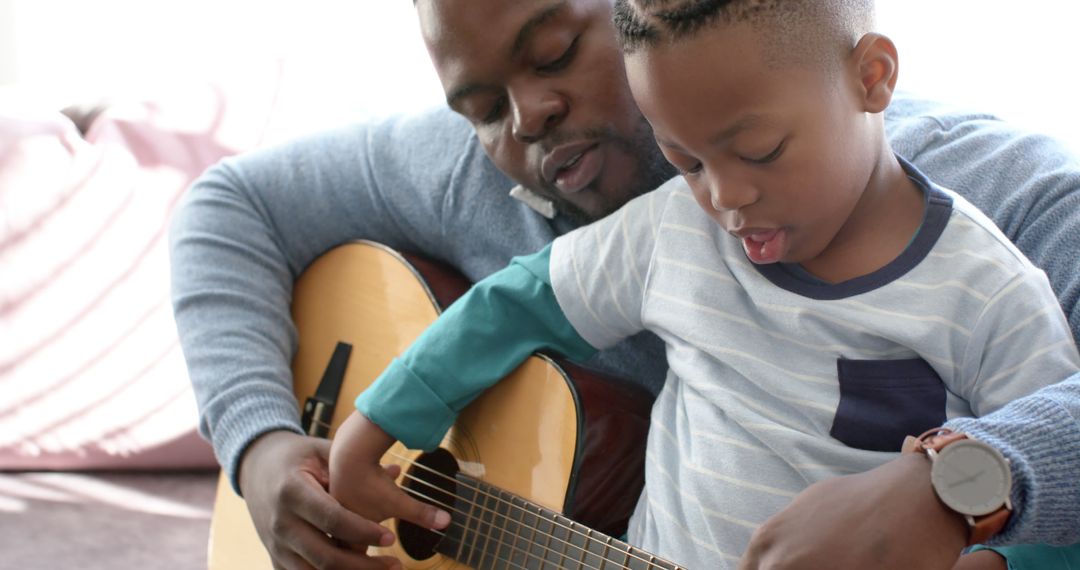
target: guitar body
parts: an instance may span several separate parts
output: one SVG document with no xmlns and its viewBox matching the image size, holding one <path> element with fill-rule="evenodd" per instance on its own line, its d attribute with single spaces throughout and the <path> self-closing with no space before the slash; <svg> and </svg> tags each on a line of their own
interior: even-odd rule
<svg viewBox="0 0 1080 570">
<path fill-rule="evenodd" d="M 583 370 L 539 355 L 532 358 L 466 408 L 440 446 L 451 454 L 463 473 L 590 527 L 617 536 L 622 533 L 643 484 L 644 446 L 651 400 L 644 390 L 587 373 Z M 296 283 L 292 310 L 300 341 L 293 363 L 294 391 L 300 403 L 314 393 L 338 341 L 353 345 L 331 424 L 331 434 L 354 411 L 353 400 L 435 319 L 442 308 L 468 288 L 468 282 L 447 269 L 425 260 L 407 257 L 373 242 L 354 242 L 329 251 L 310 266 Z M 271 562 L 255 531 L 243 500 L 235 495 L 224 476 L 220 479 L 211 526 L 209 561 L 210 569 L 271 569 Z M 407 543 L 413 532 L 394 520 L 388 523 L 401 540 L 388 548 L 373 549 L 400 559 L 407 569 L 470 567 L 420 545 Z M 404 479 L 422 455 L 397 445 L 388 452 L 383 463 L 401 463 Z"/>
</svg>

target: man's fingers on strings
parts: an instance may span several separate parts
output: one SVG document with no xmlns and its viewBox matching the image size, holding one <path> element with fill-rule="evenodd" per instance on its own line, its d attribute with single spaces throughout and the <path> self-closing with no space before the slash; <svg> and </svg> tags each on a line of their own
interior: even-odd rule
<svg viewBox="0 0 1080 570">
<path fill-rule="evenodd" d="M 276 556 L 273 562 L 273 566 L 274 570 L 314 570 L 314 567 L 309 564 L 299 555 L 293 552 L 288 552 Z"/>
<path fill-rule="evenodd" d="M 302 559 L 303 565 L 296 568 L 312 568 L 318 570 L 327 570 L 341 568 L 346 568 L 358 570 L 381 570 L 390 566 L 385 557 L 373 558 L 366 555 L 365 548 L 354 550 L 343 544 L 339 544 L 335 539 L 311 526 L 304 525 L 296 531 L 294 538 L 296 551 Z"/>
<path fill-rule="evenodd" d="M 335 539 L 352 547 L 359 546 L 365 547 L 370 546 L 388 546 L 394 543 L 395 538 L 393 532 L 376 521 L 372 521 L 342 507 L 338 506 L 336 510 L 337 514 L 332 522 L 321 528 Z"/>
</svg>

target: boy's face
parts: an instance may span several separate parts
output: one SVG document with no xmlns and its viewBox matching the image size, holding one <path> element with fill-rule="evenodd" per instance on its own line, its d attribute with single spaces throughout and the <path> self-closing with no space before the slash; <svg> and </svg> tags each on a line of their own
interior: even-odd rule
<svg viewBox="0 0 1080 570">
<path fill-rule="evenodd" d="M 827 74 L 822 64 L 770 64 L 754 28 L 746 24 L 718 24 L 685 39 L 644 48 L 625 57 L 628 78 L 636 103 L 651 124 L 663 154 L 686 178 L 699 205 L 726 230 L 741 239 L 749 259 L 755 263 L 808 262 L 832 247 L 842 246 L 834 241 L 856 206 L 873 173 L 880 147 L 871 134 L 871 121 L 858 99 L 859 78 L 845 65 L 842 71 Z"/>
<path fill-rule="evenodd" d="M 616 209 L 633 196 L 653 189 L 675 174 L 655 147 L 649 126 L 637 109 L 628 89 L 612 21 L 612 0 L 418 0 L 417 7 L 423 36 L 451 107 L 471 122 L 487 154 L 501 170 L 527 187 L 558 202 L 561 210 L 586 219 L 598 218 Z"/>
</svg>

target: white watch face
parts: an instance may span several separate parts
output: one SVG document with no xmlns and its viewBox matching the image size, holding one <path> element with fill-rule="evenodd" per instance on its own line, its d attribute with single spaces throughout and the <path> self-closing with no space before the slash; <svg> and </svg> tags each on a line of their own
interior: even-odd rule
<svg viewBox="0 0 1080 570">
<path fill-rule="evenodd" d="M 941 449 L 933 463 L 931 474 L 932 484 L 940 499 L 953 510 L 963 514 L 975 516 L 988 514 L 1000 508 L 1008 498 L 1011 488 L 1011 471 L 1007 462 L 998 452 L 986 444 L 978 441 L 967 439 L 954 442 Z"/>
</svg>

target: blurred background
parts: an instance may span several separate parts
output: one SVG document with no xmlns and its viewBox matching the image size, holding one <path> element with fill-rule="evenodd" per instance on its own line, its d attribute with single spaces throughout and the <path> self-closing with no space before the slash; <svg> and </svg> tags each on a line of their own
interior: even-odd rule
<svg viewBox="0 0 1080 570">
<path fill-rule="evenodd" d="M 409 0 L 311 0 L 304 2 L 280 0 L 188 0 L 182 3 L 160 0 L 0 0 L 0 96 L 13 92 L 59 106 L 109 95 L 153 94 L 179 82 L 256 77 L 268 73 L 282 73 L 278 105 L 306 108 L 305 129 L 315 129 L 360 117 L 405 111 L 441 102 L 441 93 L 420 42 L 412 6 Z M 880 28 L 898 43 L 902 60 L 901 87 L 990 112 L 1066 140 L 1074 149 L 1080 149 L 1080 112 L 1076 107 L 1080 77 L 1077 65 L 1080 48 L 1075 40 L 1080 19 L 1080 3 L 1066 0 L 878 0 Z"/>
</svg>

